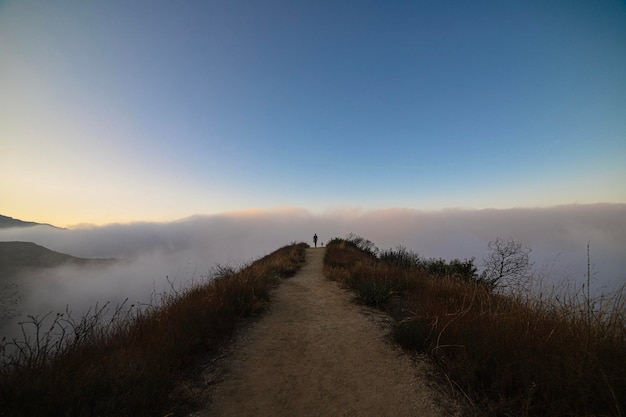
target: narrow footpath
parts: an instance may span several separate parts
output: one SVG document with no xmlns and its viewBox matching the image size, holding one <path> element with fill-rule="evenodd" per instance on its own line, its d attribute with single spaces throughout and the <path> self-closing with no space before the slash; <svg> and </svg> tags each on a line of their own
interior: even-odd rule
<svg viewBox="0 0 626 417">
<path fill-rule="evenodd" d="M 284 281 L 274 293 L 270 310 L 240 337 L 235 350 L 222 361 L 226 371 L 220 381 L 208 383 L 205 394 L 207 407 L 193 416 L 251 417 L 270 416 L 377 416 L 460 416 L 459 408 L 436 388 L 429 377 L 431 368 L 427 363 L 410 357 L 389 341 L 389 320 L 382 313 L 354 304 L 354 295 L 323 276 L 322 271 L 325 248 L 307 249 L 307 262 L 297 275 Z"/>
</svg>

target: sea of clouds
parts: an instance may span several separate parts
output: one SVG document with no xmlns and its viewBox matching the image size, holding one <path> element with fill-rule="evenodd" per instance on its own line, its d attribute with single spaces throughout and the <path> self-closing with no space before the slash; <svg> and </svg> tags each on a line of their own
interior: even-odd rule
<svg viewBox="0 0 626 417">
<path fill-rule="evenodd" d="M 626 204 L 597 204 L 593 205 L 566 205 L 548 208 L 492 210 L 463 210 L 421 211 L 410 209 L 395 209 L 367 211 L 357 209 L 331 211 L 315 215 L 306 210 L 292 208 L 219 215 L 195 216 L 173 222 L 161 223 L 146 222 L 60 229 L 43 226 L 28 228 L 0 229 L 0 241 L 29 241 L 59 252 L 86 258 L 118 258 L 123 260 L 105 268 L 64 267 L 21 275 L 17 280 L 20 296 L 19 311 L 23 314 L 43 315 L 48 312 L 63 312 L 67 307 L 79 314 L 97 303 L 109 302 L 150 303 L 159 294 L 173 287 L 179 289 L 208 277 L 215 264 L 239 266 L 292 242 L 312 242 L 313 233 L 317 233 L 321 243 L 353 233 L 371 240 L 381 249 L 394 248 L 401 245 L 427 258 L 462 259 L 475 258 L 479 270 L 489 242 L 498 238 L 512 238 L 530 247 L 535 269 L 555 282 L 566 280 L 573 286 L 581 286 L 587 279 L 587 247 L 589 243 L 592 271 L 592 288 L 595 293 L 610 291 L 626 283 Z"/>
</svg>

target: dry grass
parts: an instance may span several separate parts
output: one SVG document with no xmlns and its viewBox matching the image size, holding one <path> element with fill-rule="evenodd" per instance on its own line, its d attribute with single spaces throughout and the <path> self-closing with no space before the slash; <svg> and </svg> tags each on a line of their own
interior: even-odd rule
<svg viewBox="0 0 626 417">
<path fill-rule="evenodd" d="M 368 253 L 359 254 L 359 250 L 338 240 L 328 245 L 325 272 L 328 277 L 342 282 L 362 294 L 363 288 L 388 293 L 370 299 L 360 294 L 361 301 L 386 308 L 396 319 L 394 334 L 396 341 L 407 348 L 428 352 L 439 364 L 452 383 L 473 400 L 478 413 L 493 416 L 621 416 L 626 413 L 626 305 L 623 290 L 595 304 L 591 314 L 588 308 L 593 302 L 575 295 L 556 297 L 521 295 L 498 295 L 485 286 L 450 276 L 437 276 L 419 268 L 399 268 L 375 259 Z"/>
<path fill-rule="evenodd" d="M 110 306 L 97 307 L 77 321 L 63 314 L 52 318 L 52 324 L 37 318 L 32 318 L 32 325 L 39 330 L 37 337 L 3 342 L 4 362 L 0 372 L 0 416 L 152 416 L 167 415 L 172 406 L 170 396 L 174 381 L 182 370 L 201 353 L 214 350 L 231 334 L 242 319 L 261 312 L 269 300 L 271 290 L 282 278 L 293 275 L 304 262 L 306 244 L 291 244 L 239 270 L 224 268 L 217 270 L 214 279 L 186 290 L 165 295 L 158 306 L 137 310 L 120 307 L 112 314 L 106 314 Z"/>
</svg>

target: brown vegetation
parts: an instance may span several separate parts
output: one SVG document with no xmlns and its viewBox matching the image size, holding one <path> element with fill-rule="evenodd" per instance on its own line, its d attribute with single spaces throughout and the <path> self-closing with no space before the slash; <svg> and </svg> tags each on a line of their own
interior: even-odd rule
<svg viewBox="0 0 626 417">
<path fill-rule="evenodd" d="M 263 310 L 270 297 L 270 291 L 282 278 L 293 275 L 304 262 L 306 244 L 291 244 L 241 269 L 218 268 L 211 280 L 188 289 L 164 295 L 159 305 L 139 310 L 120 307 L 112 314 L 106 315 L 109 306 L 97 307 L 78 321 L 62 313 L 53 318 L 51 326 L 44 320 L 33 317 L 31 324 L 37 331 L 35 336 L 21 340 L 3 341 L 0 347 L 5 360 L 0 370 L 0 416 L 149 416 L 166 415 L 171 409 L 170 395 L 174 381 L 181 371 L 200 354 L 216 350 L 234 330 L 242 318 L 256 314 Z"/>
<path fill-rule="evenodd" d="M 495 416 L 620 416 L 626 414 L 626 303 L 622 291 L 593 305 L 595 301 L 571 295 L 564 302 L 562 297 L 499 294 L 478 279 L 468 280 L 456 274 L 433 274 L 420 262 L 387 262 L 376 256 L 375 252 L 353 240 L 336 239 L 328 244 L 325 262 L 325 275 L 355 289 L 363 302 L 386 309 L 395 318 L 394 337 L 397 342 L 407 348 L 429 353 L 439 364 L 451 383 L 465 393 L 480 414 Z M 385 259 L 395 259 L 387 253 Z"/>
</svg>

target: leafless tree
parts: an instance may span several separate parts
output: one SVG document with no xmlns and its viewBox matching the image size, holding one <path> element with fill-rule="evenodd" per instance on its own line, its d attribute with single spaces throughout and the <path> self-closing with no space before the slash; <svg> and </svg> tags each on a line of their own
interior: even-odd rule
<svg viewBox="0 0 626 417">
<path fill-rule="evenodd" d="M 523 245 L 513 239 L 504 240 L 498 237 L 496 240 L 488 243 L 488 248 L 489 252 L 483 260 L 483 265 L 484 269 L 481 276 L 481 280 L 489 285 L 493 288 L 500 287 L 522 287 L 524 289 L 530 278 L 530 273 L 531 264 L 529 258 L 531 248 Z"/>
</svg>

